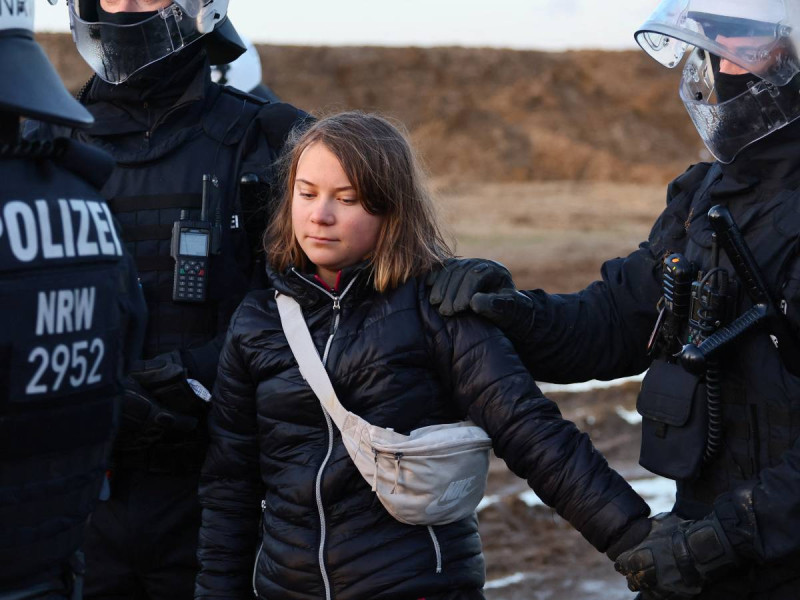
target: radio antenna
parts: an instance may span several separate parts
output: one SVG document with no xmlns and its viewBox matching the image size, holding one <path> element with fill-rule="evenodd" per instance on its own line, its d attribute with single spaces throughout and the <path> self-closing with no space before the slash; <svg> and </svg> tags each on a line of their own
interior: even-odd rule
<svg viewBox="0 0 800 600">
<path fill-rule="evenodd" d="M 201 212 L 200 221 L 207 221 L 208 211 L 208 186 L 210 178 L 209 174 L 204 174 L 202 178 L 202 199 Z"/>
</svg>

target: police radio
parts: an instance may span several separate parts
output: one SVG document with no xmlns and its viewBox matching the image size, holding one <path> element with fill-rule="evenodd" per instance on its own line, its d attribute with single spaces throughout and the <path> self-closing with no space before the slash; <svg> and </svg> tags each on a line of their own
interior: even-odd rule
<svg viewBox="0 0 800 600">
<path fill-rule="evenodd" d="M 182 210 L 180 219 L 174 222 L 171 240 L 171 255 L 175 260 L 172 301 L 180 302 L 203 303 L 207 298 L 209 267 L 209 259 L 218 244 L 218 237 L 215 226 L 208 220 L 208 193 L 209 175 L 203 175 L 202 203 L 200 220 L 189 220 L 187 211 Z"/>
<path fill-rule="evenodd" d="M 648 345 L 648 351 L 651 355 L 660 350 L 669 357 L 682 349 L 683 343 L 681 337 L 683 329 L 690 314 L 690 309 L 692 286 L 696 273 L 696 267 L 680 253 L 674 253 L 664 258 L 662 265 L 662 297 L 658 306 L 660 312 Z"/>
</svg>

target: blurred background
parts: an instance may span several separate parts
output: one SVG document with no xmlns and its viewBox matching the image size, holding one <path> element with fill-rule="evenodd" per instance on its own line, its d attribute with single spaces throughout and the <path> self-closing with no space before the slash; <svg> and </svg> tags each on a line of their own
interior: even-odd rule
<svg viewBox="0 0 800 600">
<path fill-rule="evenodd" d="M 663 207 L 666 183 L 693 163 L 709 159 L 677 95 L 680 72 L 667 70 L 638 50 L 632 35 L 657 4 L 640 0 L 460 0 L 404 0 L 392 3 L 361 0 L 282 2 L 231 0 L 229 14 L 238 31 L 257 44 L 265 83 L 284 100 L 318 115 L 351 108 L 378 111 L 405 124 L 430 174 L 446 226 L 459 255 L 488 257 L 507 264 L 521 288 L 540 287 L 552 292 L 575 292 L 597 278 L 603 260 L 628 254 L 643 240 Z M 633 598 L 609 563 L 498 461 L 492 464 L 489 493 L 480 510 L 481 530 L 486 552 L 488 600 L 609 600 Z M 638 381 L 606 386 L 542 387 L 648 501 L 656 512 L 669 509 L 675 494 L 671 482 L 652 477 L 638 466 L 639 426 L 635 409 Z M 45 0 L 37 0 L 37 35 L 71 91 L 77 92 L 91 75 L 69 38 L 65 1 L 52 8 Z"/>
</svg>

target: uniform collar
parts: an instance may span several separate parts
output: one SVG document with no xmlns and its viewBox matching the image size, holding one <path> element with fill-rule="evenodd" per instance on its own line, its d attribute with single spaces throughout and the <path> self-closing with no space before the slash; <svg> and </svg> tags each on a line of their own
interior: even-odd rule
<svg viewBox="0 0 800 600">
<path fill-rule="evenodd" d="M 166 76 L 157 80 L 153 78 L 114 85 L 108 83 L 95 76 L 89 84 L 82 100 L 95 118 L 95 122 L 88 132 L 93 136 L 121 135 L 142 132 L 154 129 L 165 114 L 180 110 L 188 110 L 202 105 L 211 87 L 210 68 L 205 51 L 185 57 L 184 62 L 175 64 L 175 69 Z"/>
<path fill-rule="evenodd" d="M 734 195 L 745 193 L 756 188 L 771 190 L 776 188 L 795 189 L 800 185 L 800 118 L 792 123 L 769 135 L 743 150 L 731 164 L 721 165 L 722 179 L 716 187 L 713 194 Z"/>
</svg>

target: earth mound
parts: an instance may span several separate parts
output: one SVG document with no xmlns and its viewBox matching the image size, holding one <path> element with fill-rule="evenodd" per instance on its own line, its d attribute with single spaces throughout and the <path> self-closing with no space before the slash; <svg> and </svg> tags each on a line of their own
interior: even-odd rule
<svg viewBox="0 0 800 600">
<path fill-rule="evenodd" d="M 559 53 L 459 47 L 417 48 L 263 46 L 259 48 L 266 83 L 285 100 L 318 115 L 348 109 L 377 110 L 405 124 L 433 176 L 480 182 L 582 181 L 665 182 L 704 156 L 702 147 L 677 95 L 679 73 L 663 68 L 641 52 L 580 51 Z M 67 34 L 38 34 L 38 38 L 70 89 L 76 93 L 91 74 Z"/>
</svg>

